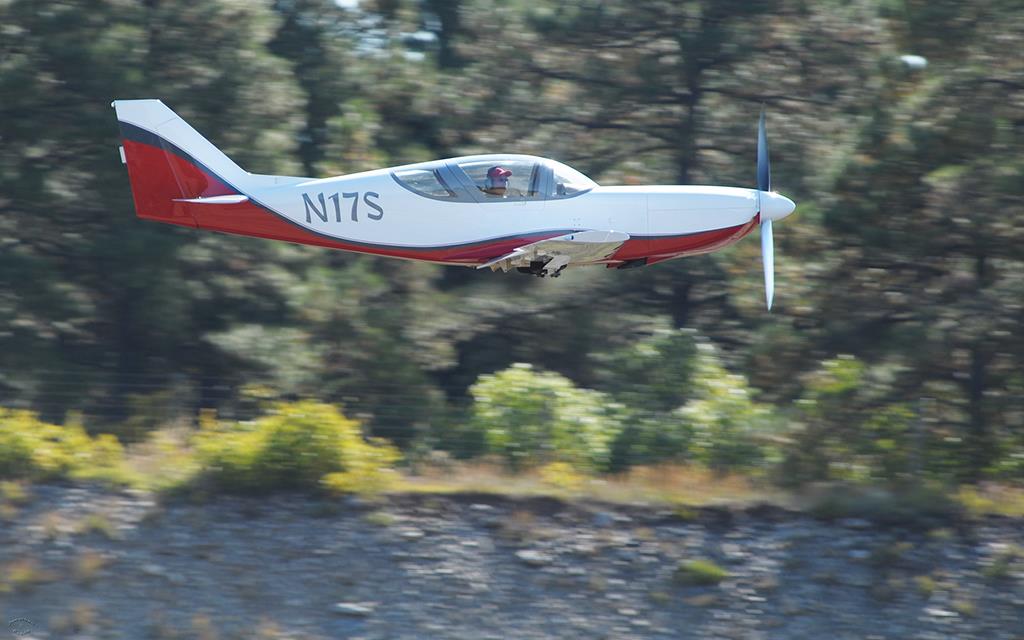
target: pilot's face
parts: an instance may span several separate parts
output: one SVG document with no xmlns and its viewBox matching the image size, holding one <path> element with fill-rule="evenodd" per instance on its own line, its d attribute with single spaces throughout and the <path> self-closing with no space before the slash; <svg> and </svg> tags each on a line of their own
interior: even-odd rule
<svg viewBox="0 0 1024 640">
<path fill-rule="evenodd" d="M 490 192 L 496 195 L 503 195 L 506 193 L 508 186 L 508 177 L 504 176 L 492 178 Z"/>
</svg>

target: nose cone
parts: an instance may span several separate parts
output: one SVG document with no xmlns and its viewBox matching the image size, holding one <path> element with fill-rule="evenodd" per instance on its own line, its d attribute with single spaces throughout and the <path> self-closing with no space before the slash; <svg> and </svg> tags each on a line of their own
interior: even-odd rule
<svg viewBox="0 0 1024 640">
<path fill-rule="evenodd" d="M 779 194 L 772 192 L 761 192 L 760 196 L 761 212 L 762 219 L 779 220 L 788 216 L 795 210 L 795 203 L 788 198 Z"/>
</svg>

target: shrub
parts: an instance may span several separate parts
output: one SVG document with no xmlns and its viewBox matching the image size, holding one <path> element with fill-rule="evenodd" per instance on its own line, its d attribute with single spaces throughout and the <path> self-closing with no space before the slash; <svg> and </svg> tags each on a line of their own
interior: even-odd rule
<svg viewBox="0 0 1024 640">
<path fill-rule="evenodd" d="M 729 373 L 722 365 L 712 345 L 705 343 L 699 345 L 692 400 L 676 412 L 677 419 L 691 426 L 693 437 L 690 452 L 693 459 L 711 468 L 719 470 L 757 469 L 776 455 L 770 437 L 774 429 L 775 417 L 769 406 L 755 402 L 746 380 L 743 376 Z"/>
<path fill-rule="evenodd" d="M 565 462 L 553 462 L 541 468 L 539 473 L 543 482 L 548 485 L 571 492 L 579 491 L 584 485 L 586 481 L 586 477 L 578 471 L 571 465 Z"/>
<path fill-rule="evenodd" d="M 342 491 L 364 491 L 379 490 L 385 487 L 389 468 L 400 458 L 396 449 L 380 442 L 368 442 L 363 439 L 358 423 L 345 417 L 334 406 L 308 401 L 276 404 L 272 413 L 250 422 L 218 422 L 208 413 L 201 418 L 201 428 L 194 440 L 196 455 L 205 478 L 222 490 L 240 492 L 260 492 L 284 489 L 315 489 L 323 486 Z"/>
<path fill-rule="evenodd" d="M 963 508 L 940 486 L 928 484 L 915 484 L 899 485 L 890 490 L 877 487 L 839 484 L 828 488 L 809 503 L 809 512 L 816 517 L 828 520 L 844 518 L 862 518 L 883 526 L 899 526 L 924 529 L 959 521 L 963 516 Z"/>
<path fill-rule="evenodd" d="M 556 373 L 537 371 L 528 364 L 516 364 L 504 371 L 481 376 L 470 390 L 474 399 L 470 428 L 483 433 L 488 452 L 501 456 L 511 468 L 516 469 L 556 462 L 565 462 L 585 468 L 602 469 L 607 467 L 611 443 L 621 428 L 614 416 L 615 406 L 600 392 L 576 388 L 570 380 Z"/>
<path fill-rule="evenodd" d="M 629 407 L 620 418 L 620 423 L 624 425 L 612 444 L 608 471 L 615 473 L 624 471 L 633 466 L 654 464 L 668 460 L 681 461 L 689 458 L 694 435 L 694 427 L 677 413 L 660 413 Z"/>
<path fill-rule="evenodd" d="M 666 326 L 657 326 L 650 335 L 608 352 L 600 351 L 592 356 L 595 361 L 596 388 L 611 394 L 616 400 L 628 406 L 654 413 L 666 413 L 683 404 L 688 398 L 697 361 L 697 341 L 692 330 L 670 328 Z"/>
<path fill-rule="evenodd" d="M 609 394 L 625 406 L 618 420 L 623 426 L 612 446 L 609 471 L 620 472 L 632 466 L 650 464 L 671 460 L 681 460 L 687 457 L 693 434 L 691 425 L 672 412 L 688 400 L 693 389 L 692 380 L 697 361 L 697 341 L 692 330 L 670 328 L 668 321 L 652 320 L 655 324 L 649 335 L 614 349 L 593 354 L 595 387 Z"/>
<path fill-rule="evenodd" d="M 891 365 L 870 366 L 851 356 L 841 356 L 822 362 L 819 369 L 806 378 L 804 393 L 793 406 L 800 427 L 791 434 L 795 444 L 789 448 L 781 471 L 787 484 L 831 480 L 854 482 L 900 481 L 913 477 L 923 471 L 930 471 L 929 476 L 941 479 L 955 475 L 955 454 L 949 450 L 949 445 L 922 432 L 914 411 L 905 404 L 891 402 L 890 397 L 899 371 Z M 928 468 L 919 469 L 917 460 L 925 461 Z"/>
<path fill-rule="evenodd" d="M 64 426 L 44 423 L 31 411 L 0 409 L 0 477 L 45 480 L 64 478 L 105 480 L 123 482 L 125 477 L 123 465 L 123 449 L 116 438 L 106 433 L 92 439 L 74 419 Z"/>
</svg>

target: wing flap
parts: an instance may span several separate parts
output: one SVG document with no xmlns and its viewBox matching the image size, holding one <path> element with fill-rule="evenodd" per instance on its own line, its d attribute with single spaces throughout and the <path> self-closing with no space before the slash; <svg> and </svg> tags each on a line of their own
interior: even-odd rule
<svg viewBox="0 0 1024 640">
<path fill-rule="evenodd" d="M 558 262 L 581 264 L 596 262 L 603 260 L 615 253 L 630 236 L 624 232 L 591 230 L 571 233 L 539 241 L 519 247 L 508 253 L 481 264 L 477 268 L 490 268 L 494 271 L 506 271 L 518 266 L 528 266 L 532 261 L 560 258 Z"/>
</svg>

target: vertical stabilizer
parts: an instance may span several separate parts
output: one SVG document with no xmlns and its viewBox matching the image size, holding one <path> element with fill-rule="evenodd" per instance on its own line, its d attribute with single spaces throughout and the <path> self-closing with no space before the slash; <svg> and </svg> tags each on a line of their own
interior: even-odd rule
<svg viewBox="0 0 1024 640">
<path fill-rule="evenodd" d="M 127 166 L 138 217 L 191 226 L 196 225 L 184 208 L 177 205 L 176 200 L 241 194 L 240 190 L 248 183 L 251 176 L 159 100 L 118 100 L 113 103 L 120 126 L 122 142 L 122 160 Z"/>
</svg>

